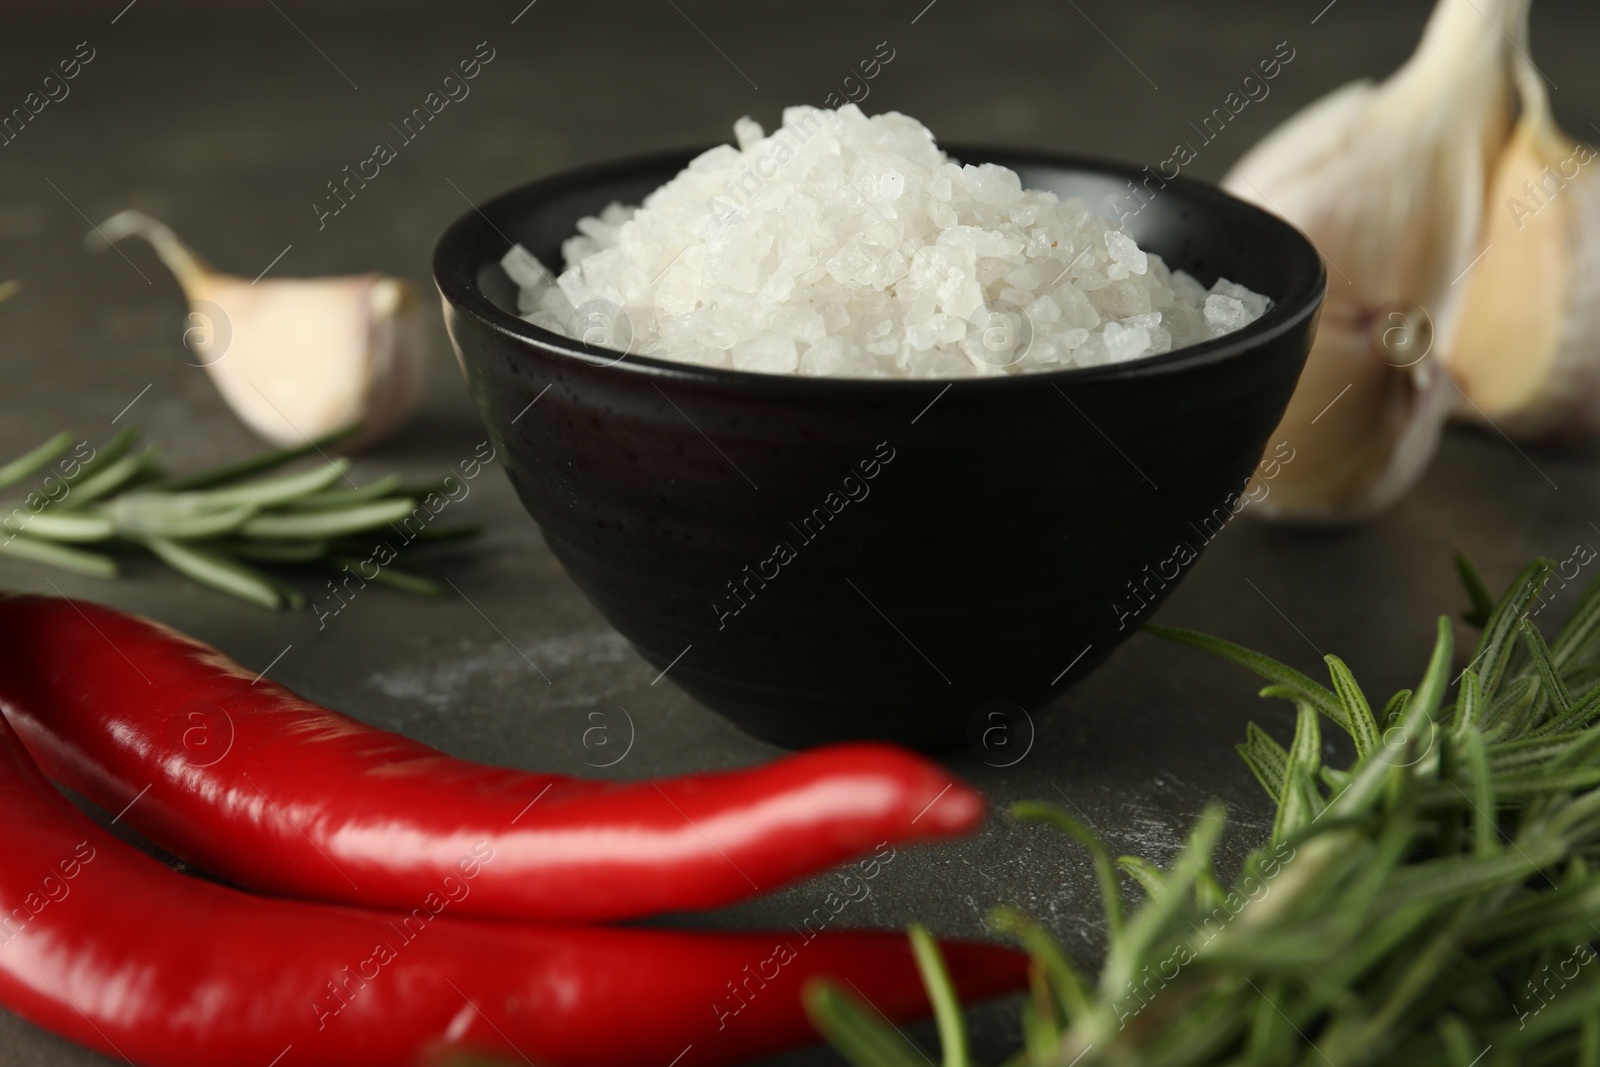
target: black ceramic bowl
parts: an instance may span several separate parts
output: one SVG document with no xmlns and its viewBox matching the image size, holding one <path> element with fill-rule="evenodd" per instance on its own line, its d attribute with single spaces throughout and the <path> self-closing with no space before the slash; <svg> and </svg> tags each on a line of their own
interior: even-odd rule
<svg viewBox="0 0 1600 1067">
<path fill-rule="evenodd" d="M 1128 224 L 1140 244 L 1210 285 L 1220 274 L 1274 298 L 1273 310 L 1243 330 L 1213 342 L 1117 366 L 962 381 L 817 379 L 703 368 L 589 347 L 518 318 L 515 288 L 498 265 L 513 240 L 559 270 L 559 243 L 611 200 L 634 204 L 681 169 L 695 153 L 677 152 L 570 172 L 519 187 L 457 220 L 438 242 L 433 265 L 451 336 L 472 395 L 519 496 L 558 558 L 595 606 L 666 678 L 753 734 L 789 746 L 846 738 L 887 738 L 933 749 L 961 744 L 1011 704 L 1037 710 L 1101 662 L 1147 618 L 1228 515 L 1287 404 L 1309 348 L 1326 283 L 1317 251 L 1293 227 L 1204 183 L 1172 181 Z M 952 148 L 962 162 L 991 161 L 1017 170 L 1025 186 L 1100 201 L 1147 176 L 1121 164 L 1014 151 Z"/>
</svg>

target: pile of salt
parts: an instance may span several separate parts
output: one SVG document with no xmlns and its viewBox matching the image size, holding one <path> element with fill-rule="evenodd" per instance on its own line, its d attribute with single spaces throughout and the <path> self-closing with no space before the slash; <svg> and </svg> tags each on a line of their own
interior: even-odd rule
<svg viewBox="0 0 1600 1067">
<path fill-rule="evenodd" d="M 1183 271 L 1174 271 L 1081 201 L 1023 189 L 1016 173 L 994 165 L 964 166 L 947 159 L 923 125 L 897 112 L 867 117 L 853 104 L 832 112 L 803 106 L 785 110 L 783 127 L 769 137 L 748 117 L 735 124 L 737 143 L 708 150 L 636 208 L 612 203 L 562 246 L 566 267 L 555 283 L 520 245 L 506 255 L 502 265 L 521 289 L 519 307 L 530 322 L 595 344 L 687 363 L 809 376 L 947 378 L 1011 374 L 1122 362 L 1194 344 L 1237 330 L 1265 313 L 1269 300 L 1222 278 L 1209 290 Z"/>
</svg>

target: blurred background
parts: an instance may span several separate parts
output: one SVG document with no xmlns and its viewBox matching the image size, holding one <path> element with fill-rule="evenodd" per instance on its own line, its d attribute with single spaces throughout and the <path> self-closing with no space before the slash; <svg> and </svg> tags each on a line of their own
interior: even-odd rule
<svg viewBox="0 0 1600 1067">
<path fill-rule="evenodd" d="M 433 300 L 428 263 L 436 236 L 471 205 L 539 175 L 618 156 L 725 139 L 744 114 L 774 129 L 784 106 L 841 97 L 918 117 L 942 140 L 1058 150 L 1154 163 L 1283 42 L 1295 58 L 1185 172 L 1213 181 L 1256 140 L 1316 97 L 1356 77 L 1387 75 L 1412 51 L 1430 6 L 1421 0 L 1123 1 L 897 0 L 736 3 L 696 0 L 308 4 L 286 0 L 215 4 L 113 0 L 0 9 L 0 114 L 10 110 L 85 42 L 94 55 L 69 87 L 0 148 L 0 280 L 18 279 L 22 290 L 0 306 L 0 455 L 13 456 L 64 427 L 95 440 L 138 423 L 178 470 L 251 452 L 258 446 L 176 344 L 184 306 L 178 286 L 143 244 L 91 255 L 82 241 L 91 224 L 130 206 L 162 218 L 217 267 L 246 277 L 380 271 L 412 279 Z M 444 568 L 473 604 L 373 594 L 323 630 L 306 614 L 270 614 L 199 588 L 152 564 L 113 584 L 53 574 L 58 589 L 145 613 L 200 637 L 312 698 L 469 757 L 570 772 L 632 777 L 748 763 L 774 754 L 668 687 L 600 620 L 562 573 L 497 471 L 466 505 L 488 531 L 484 544 Z M 1427 617 L 1461 609 L 1450 553 L 1469 550 L 1497 588 L 1535 554 L 1564 559 L 1578 541 L 1600 544 L 1600 480 L 1592 453 L 1515 450 L 1492 435 L 1454 428 L 1420 488 L 1377 522 L 1346 533 L 1303 535 L 1242 520 L 1227 529 L 1158 618 L 1232 637 L 1310 671 L 1336 650 L 1371 689 L 1410 686 L 1432 643 Z M 1002 801 L 1066 798 L 1121 850 L 1166 859 L 1207 797 L 1224 798 L 1241 833 L 1261 834 L 1268 809 L 1231 749 L 1252 717 L 1286 737 L 1287 712 L 1254 700 L 1255 681 L 1183 650 L 1135 639 L 1039 722 L 1026 757 L 1008 768 L 963 753 L 951 765 Z M 979 839 L 901 857 L 849 922 L 894 927 L 922 917 L 942 933 L 980 935 L 983 910 L 1014 901 L 1041 915 L 1087 961 L 1098 951 L 1100 913 L 1085 855 L 1040 832 L 997 823 Z M 359 462 L 358 472 L 427 476 L 471 453 L 482 434 L 435 316 L 431 376 L 418 419 Z M 1564 128 L 1600 139 L 1600 82 L 1592 71 L 1600 8 L 1579 0 L 1538 0 L 1532 46 Z M 0 1067 L 104 1063 L 0 1012 Z M 400 147 L 396 124 L 482 45 L 494 58 L 416 139 Z M 782 926 L 826 892 L 825 878 L 698 922 Z M 398 157 L 335 215 L 318 219 L 328 186 L 382 141 L 398 145 Z M 594 709 L 627 709 L 631 755 L 606 771 L 583 745 Z M 980 1015 L 979 1046 L 990 1053 L 1014 1044 L 1010 1009 Z M 0 587 L 49 592 L 44 572 L 0 560 Z M 530 651 L 555 682 L 535 685 L 516 656 Z M 866 82 L 856 67 L 888 46 L 894 57 Z M 820 1049 L 783 1062 L 836 1062 Z"/>
</svg>

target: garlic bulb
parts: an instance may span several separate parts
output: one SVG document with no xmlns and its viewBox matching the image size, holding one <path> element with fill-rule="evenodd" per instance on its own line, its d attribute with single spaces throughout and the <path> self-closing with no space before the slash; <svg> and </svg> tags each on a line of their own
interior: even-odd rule
<svg viewBox="0 0 1600 1067">
<path fill-rule="evenodd" d="M 1508 434 L 1536 438 L 1577 438 L 1600 434 L 1600 183 L 1599 168 L 1582 169 L 1596 160 L 1596 150 L 1567 136 L 1554 124 L 1542 75 L 1521 52 L 1514 58 L 1523 113 L 1493 177 L 1480 251 L 1481 257 L 1464 284 L 1464 308 L 1445 354 L 1464 398 L 1458 413 L 1469 419 L 1490 422 Z"/>
<path fill-rule="evenodd" d="M 136 235 L 148 240 L 185 291 L 190 311 L 184 341 L 236 414 L 263 439 L 278 445 L 296 445 L 360 424 L 363 429 L 345 447 L 375 439 L 400 425 L 412 411 L 419 393 L 425 353 L 422 305 L 413 287 L 404 280 L 373 274 L 303 279 L 259 278 L 255 281 L 216 272 L 185 246 L 167 226 L 137 211 L 124 211 L 103 222 L 90 237 L 113 241 Z"/>
<path fill-rule="evenodd" d="M 1531 0 L 1439 0 L 1415 55 L 1387 81 L 1348 84 L 1305 109 L 1247 153 L 1223 181 L 1228 190 L 1284 217 L 1303 229 L 1323 254 L 1331 276 L 1320 328 L 1296 392 L 1273 438 L 1295 448 L 1296 461 L 1280 471 L 1256 510 L 1268 517 L 1303 523 L 1345 522 L 1369 516 L 1397 498 L 1426 469 L 1448 409 L 1448 379 L 1415 331 L 1447 328 L 1457 305 L 1451 283 L 1475 255 L 1487 177 L 1512 128 L 1514 100 L 1507 34 L 1518 34 Z"/>
</svg>

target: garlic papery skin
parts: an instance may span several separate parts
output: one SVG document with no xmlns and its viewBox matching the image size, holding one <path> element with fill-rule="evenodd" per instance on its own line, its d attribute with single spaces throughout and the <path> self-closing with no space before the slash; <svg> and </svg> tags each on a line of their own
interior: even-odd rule
<svg viewBox="0 0 1600 1067">
<path fill-rule="evenodd" d="M 1530 60 L 1519 54 L 1515 62 L 1523 109 L 1516 130 L 1499 161 L 1487 201 L 1479 261 L 1462 284 L 1465 303 L 1444 353 L 1463 396 L 1456 413 L 1469 420 L 1490 423 L 1508 435 L 1538 440 L 1571 440 L 1600 434 L 1600 172 L 1595 149 L 1564 134 L 1552 119 L 1544 80 Z"/>
<path fill-rule="evenodd" d="M 370 442 L 397 428 L 410 415 L 420 394 L 426 347 L 421 299 L 408 281 L 376 274 L 310 278 L 260 278 L 254 281 L 214 271 L 163 224 L 137 211 L 124 211 L 107 220 L 90 236 L 112 241 L 135 235 L 148 240 L 183 288 L 190 307 L 185 342 L 195 365 L 204 367 L 230 407 L 257 435 L 278 446 L 300 445 L 360 424 L 361 430 L 340 447 Z"/>
<path fill-rule="evenodd" d="M 1348 84 L 1305 109 L 1247 153 L 1223 181 L 1226 189 L 1293 222 L 1309 236 L 1329 265 L 1329 284 L 1320 327 L 1295 394 L 1272 439 L 1295 449 L 1296 461 L 1283 466 L 1256 511 L 1271 519 L 1312 524 L 1350 522 L 1369 517 L 1393 502 L 1420 476 L 1431 459 L 1448 406 L 1437 354 L 1397 356 L 1392 342 L 1394 309 L 1417 309 L 1438 330 L 1456 313 L 1451 283 L 1475 255 L 1489 173 L 1512 129 L 1515 102 L 1508 43 L 1525 21 L 1529 0 L 1439 0 L 1415 55 L 1387 81 Z"/>
</svg>

